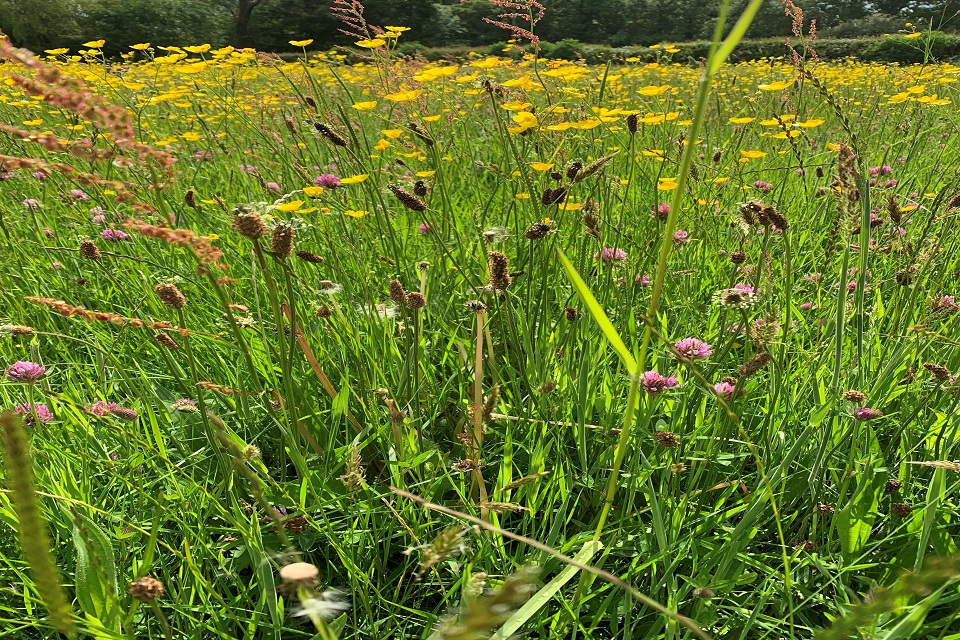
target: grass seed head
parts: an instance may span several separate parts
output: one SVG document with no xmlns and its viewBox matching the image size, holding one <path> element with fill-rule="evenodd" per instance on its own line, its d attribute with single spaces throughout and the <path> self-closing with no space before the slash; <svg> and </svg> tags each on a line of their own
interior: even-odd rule
<svg viewBox="0 0 960 640">
<path fill-rule="evenodd" d="M 292 254 L 295 231 L 291 225 L 285 222 L 281 222 L 274 227 L 271 236 L 271 252 L 275 258 L 283 260 L 287 258 Z"/>
<path fill-rule="evenodd" d="M 128 591 L 129 595 L 135 600 L 148 602 L 153 601 L 161 597 L 165 594 L 166 590 L 162 582 L 151 576 L 145 576 L 135 580 L 129 584 Z"/>
<path fill-rule="evenodd" d="M 79 247 L 79 252 L 81 257 L 88 260 L 97 260 L 101 258 L 102 254 L 94 242 L 90 240 L 81 240 Z"/>
<path fill-rule="evenodd" d="M 181 309 L 187 305 L 187 300 L 176 285 L 169 283 L 161 283 L 154 286 L 154 291 L 162 304 L 170 308 L 177 309 Z"/>
</svg>

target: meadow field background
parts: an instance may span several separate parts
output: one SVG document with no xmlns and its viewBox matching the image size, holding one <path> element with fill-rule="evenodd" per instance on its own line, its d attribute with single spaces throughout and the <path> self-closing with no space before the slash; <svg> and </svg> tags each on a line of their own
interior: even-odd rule
<svg viewBox="0 0 960 640">
<path fill-rule="evenodd" d="M 931 59 L 915 66 L 817 59 L 815 38 L 789 56 L 719 66 L 658 44 L 655 62 L 630 58 L 602 65 L 539 58 L 520 40 L 515 59 L 478 54 L 435 62 L 393 56 L 405 28 L 392 26 L 363 33 L 349 61 L 341 50 L 317 52 L 291 34 L 302 55 L 286 60 L 246 49 L 136 44 L 116 60 L 102 55 L 103 41 L 31 55 L 0 40 L 0 350 L 4 472 L 0 497 L 0 637 L 187 638 L 508 638 L 802 638 L 820 637 L 959 638 L 957 346 L 960 186 L 956 65 Z M 923 33 L 905 35 L 923 51 Z"/>
</svg>

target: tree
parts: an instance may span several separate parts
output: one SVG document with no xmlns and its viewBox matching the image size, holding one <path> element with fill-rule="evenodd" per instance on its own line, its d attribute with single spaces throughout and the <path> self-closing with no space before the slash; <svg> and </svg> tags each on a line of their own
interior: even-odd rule
<svg viewBox="0 0 960 640">
<path fill-rule="evenodd" d="M 254 47 L 254 40 L 250 32 L 250 28 L 253 10 L 266 0 L 236 0 L 233 27 L 232 42 L 234 46 L 242 48 L 250 47 Z"/>
<path fill-rule="evenodd" d="M 82 13 L 78 0 L 32 0 L 27 10 L 19 0 L 0 0 L 0 32 L 8 35 L 15 44 L 37 51 L 60 46 L 64 44 L 78 44 L 87 34 L 83 34 L 78 17 Z"/>
</svg>

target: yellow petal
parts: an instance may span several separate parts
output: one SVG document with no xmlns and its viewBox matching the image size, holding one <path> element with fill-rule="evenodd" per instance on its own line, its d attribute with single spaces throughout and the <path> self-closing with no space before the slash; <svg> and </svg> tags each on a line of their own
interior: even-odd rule
<svg viewBox="0 0 960 640">
<path fill-rule="evenodd" d="M 361 174 L 356 176 L 344 178 L 340 179 L 340 184 L 345 185 L 349 185 L 361 183 L 366 180 L 369 176 L 369 174 Z"/>
</svg>

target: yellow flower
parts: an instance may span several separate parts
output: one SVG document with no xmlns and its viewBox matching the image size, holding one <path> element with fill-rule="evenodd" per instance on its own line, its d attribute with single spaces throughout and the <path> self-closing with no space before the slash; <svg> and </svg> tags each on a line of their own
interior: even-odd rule
<svg viewBox="0 0 960 640">
<path fill-rule="evenodd" d="M 90 41 L 82 44 L 87 47 L 94 49 L 99 49 L 103 47 L 105 43 L 105 40 L 101 39 L 100 40 Z"/>
<path fill-rule="evenodd" d="M 762 151 L 756 150 L 741 150 L 741 156 L 748 159 L 754 159 L 761 158 L 767 155 L 767 153 Z"/>
<path fill-rule="evenodd" d="M 511 111 L 521 111 L 526 109 L 531 106 L 531 103 L 527 102 L 511 101 L 513 102 L 506 102 L 501 105 L 503 109 Z"/>
<path fill-rule="evenodd" d="M 923 32 L 913 32 L 915 33 L 907 34 L 905 37 L 909 39 L 917 38 L 921 36 Z"/>
<path fill-rule="evenodd" d="M 371 110 L 375 108 L 377 104 L 377 101 L 365 101 L 363 102 L 357 102 L 352 105 L 352 108 L 359 111 Z"/>
<path fill-rule="evenodd" d="M 36 120 L 23 121 L 23 126 L 33 127 L 41 125 L 44 121 L 41 119 L 34 119 Z"/>
<path fill-rule="evenodd" d="M 482 69 L 490 69 L 499 65 L 500 65 L 500 60 L 496 58 L 492 57 L 488 57 L 484 60 L 471 62 L 470 66 L 476 67 Z"/>
<path fill-rule="evenodd" d="M 369 49 L 374 49 L 384 45 L 386 41 L 380 38 L 373 38 L 375 39 L 362 40 L 355 42 L 356 46 Z"/>
<path fill-rule="evenodd" d="M 514 196 L 518 199 L 530 199 L 530 194 L 528 193 L 518 193 Z"/>
<path fill-rule="evenodd" d="M 369 174 L 361 174 L 356 176 L 344 178 L 340 179 L 340 184 L 345 185 L 349 185 L 361 183 L 366 180 L 369 176 Z"/>
<path fill-rule="evenodd" d="M 404 32 L 410 30 L 410 28 L 409 27 L 397 26 L 388 26 L 384 27 L 389 31 L 398 32 Z"/>
<path fill-rule="evenodd" d="M 734 118 L 730 118 L 729 121 L 731 124 L 735 124 L 739 125 L 744 124 L 748 124 L 756 119 L 753 117 L 736 117 Z"/>
<path fill-rule="evenodd" d="M 67 48 L 55 48 L 57 49 L 45 50 L 45 52 L 51 55 L 61 55 L 66 53 L 70 50 Z"/>
<path fill-rule="evenodd" d="M 395 102 L 407 102 L 415 100 L 423 94 L 422 90 L 407 90 L 385 95 L 384 97 L 388 100 Z"/>
<path fill-rule="evenodd" d="M 644 87 L 637 90 L 637 93 L 643 96 L 653 97 L 661 95 L 670 89 L 670 85 L 655 86 L 653 85 L 649 85 Z"/>
<path fill-rule="evenodd" d="M 315 197 L 319 196 L 323 193 L 324 189 L 323 187 L 315 186 L 307 186 L 302 189 L 305 195 L 311 197 Z"/>
<path fill-rule="evenodd" d="M 378 152 L 382 152 L 387 148 L 391 146 L 391 144 L 388 140 L 384 139 L 380 139 L 377 144 L 373 148 Z"/>
<path fill-rule="evenodd" d="M 302 214 L 306 214 L 311 213 L 317 211 L 317 207 L 310 207 L 302 209 L 301 209 L 296 213 Z"/>
<path fill-rule="evenodd" d="M 443 116 L 439 115 L 432 115 L 428 116 L 424 116 L 422 119 L 426 122 L 435 122 L 439 120 Z"/>
<path fill-rule="evenodd" d="M 509 127 L 508 130 L 511 133 L 521 133 L 538 125 L 538 119 L 532 114 L 526 111 L 522 111 L 515 114 L 512 119 L 517 123 L 518 127 Z"/>
<path fill-rule="evenodd" d="M 208 52 L 211 48 L 211 44 L 201 44 L 203 45 L 189 46 L 183 46 L 184 50 L 190 53 L 196 54 L 200 54 Z"/>
<path fill-rule="evenodd" d="M 435 170 L 430 170 L 428 171 L 419 171 L 415 173 L 416 176 L 422 178 L 427 178 L 431 177 L 435 175 Z"/>
<path fill-rule="evenodd" d="M 559 206 L 560 209 L 568 211 L 577 211 L 582 209 L 582 204 L 577 202 L 567 202 L 560 205 Z"/>
<path fill-rule="evenodd" d="M 839 151 L 841 147 L 841 145 L 836 143 L 827 143 L 826 148 L 831 151 Z"/>
<path fill-rule="evenodd" d="M 763 91 L 781 91 L 788 88 L 793 84 L 793 80 L 787 80 L 783 81 L 779 81 L 767 84 L 760 84 L 758 88 Z"/>
<path fill-rule="evenodd" d="M 343 214 L 355 218 L 360 218 L 365 216 L 369 214 L 369 212 L 364 210 L 356 210 L 348 209 L 343 212 Z"/>
<path fill-rule="evenodd" d="M 794 125 L 801 128 L 813 128 L 817 127 L 821 125 L 825 122 L 823 119 L 809 119 L 803 122 L 798 122 Z"/>
<path fill-rule="evenodd" d="M 293 212 L 298 210 L 305 202 L 301 200 L 294 200 L 289 202 L 276 205 L 275 204 L 273 208 L 279 211 L 286 212 Z"/>
<path fill-rule="evenodd" d="M 195 132 L 186 132 L 181 135 L 181 137 L 188 141 L 196 141 L 202 139 L 202 134 Z"/>
<path fill-rule="evenodd" d="M 678 183 L 676 182 L 676 178 L 658 178 L 657 190 L 662 191 L 668 191 L 676 189 L 678 187 Z"/>
<path fill-rule="evenodd" d="M 305 47 L 313 43 L 313 39 L 307 39 L 303 40 L 292 40 L 288 43 L 296 47 Z"/>
<path fill-rule="evenodd" d="M 387 129 L 385 130 L 381 130 L 381 133 L 385 136 L 390 139 L 397 139 L 402 135 L 403 131 L 400 129 Z"/>
<path fill-rule="evenodd" d="M 200 73 L 206 69 L 208 63 L 204 61 L 188 64 L 179 67 L 179 72 L 187 74 L 193 74 Z"/>
<path fill-rule="evenodd" d="M 541 172 L 550 170 L 554 167 L 554 163 L 532 162 L 528 165 L 536 171 Z"/>
</svg>

